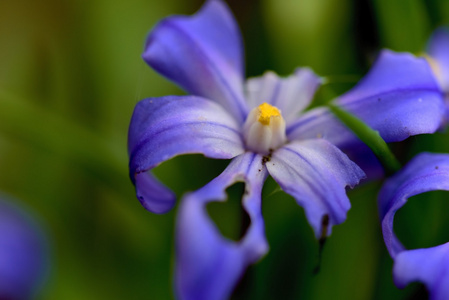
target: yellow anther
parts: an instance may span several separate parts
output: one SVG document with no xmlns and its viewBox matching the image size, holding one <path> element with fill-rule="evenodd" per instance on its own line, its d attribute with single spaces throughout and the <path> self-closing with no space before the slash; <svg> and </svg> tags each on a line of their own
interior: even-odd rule
<svg viewBox="0 0 449 300">
<path fill-rule="evenodd" d="M 264 103 L 258 106 L 258 121 L 264 125 L 269 125 L 270 123 L 271 117 L 281 116 L 281 113 L 278 108 L 275 107 L 267 103 Z"/>
<path fill-rule="evenodd" d="M 286 135 L 286 125 L 279 109 L 267 103 L 264 103 L 252 109 L 249 113 L 243 127 L 243 133 L 247 149 L 267 156 L 269 153 L 285 144 L 287 140 Z"/>
</svg>

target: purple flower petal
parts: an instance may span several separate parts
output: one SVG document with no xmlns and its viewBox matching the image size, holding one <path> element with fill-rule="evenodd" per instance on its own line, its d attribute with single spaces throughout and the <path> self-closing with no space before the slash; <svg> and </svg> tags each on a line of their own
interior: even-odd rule
<svg viewBox="0 0 449 300">
<path fill-rule="evenodd" d="M 208 157 L 222 159 L 228 159 L 236 156 L 244 152 L 242 138 L 239 125 L 221 106 L 206 99 L 193 96 L 168 96 L 166 97 L 145 99 L 139 102 L 135 108 L 130 124 L 128 140 L 128 149 L 130 157 L 130 178 L 136 186 L 137 196 L 145 208 L 156 213 L 163 213 L 167 211 L 173 206 L 175 199 L 171 191 L 155 180 L 155 178 L 147 172 L 161 163 L 177 155 L 184 154 L 201 153 Z"/>
<path fill-rule="evenodd" d="M 317 107 L 305 113 L 294 122 L 287 127 L 287 138 L 290 140 L 302 140 L 318 138 L 323 138 L 340 148 L 345 148 L 362 143 L 344 124 L 335 117 L 327 107 Z"/>
<path fill-rule="evenodd" d="M 293 196 L 304 209 L 308 220 L 318 238 L 324 234 L 329 236 L 333 225 L 342 223 L 346 218 L 346 214 L 350 207 L 350 203 L 345 190 L 346 186 L 354 187 L 364 176 L 363 171 L 337 148 L 325 140 L 321 139 L 313 139 L 293 142 L 275 151 L 272 156 L 270 161 L 266 163 L 269 173 L 285 192 Z M 322 220 L 327 215 L 329 219 L 329 224 L 326 228 L 322 228 Z"/>
<path fill-rule="evenodd" d="M 241 38 L 238 27 L 228 7 L 221 0 L 210 0 L 193 16 L 172 16 L 161 21 L 153 30 L 148 37 L 143 55 L 144 60 L 157 71 L 179 85 L 191 94 L 208 98 L 219 103 L 235 116 L 238 121 L 243 122 L 248 110 L 244 101 L 243 90 L 243 50 Z"/>
<path fill-rule="evenodd" d="M 250 78 L 246 83 L 247 97 L 248 103 L 250 108 L 255 107 L 265 102 L 279 108 L 282 112 L 282 114 L 287 123 L 297 117 L 299 113 L 303 110 L 310 104 L 317 89 L 321 83 L 321 78 L 316 75 L 313 71 L 307 68 L 301 68 L 296 70 L 294 74 L 285 78 L 281 78 L 273 72 L 267 72 L 261 77 Z"/>
<path fill-rule="evenodd" d="M 436 65 L 434 70 L 438 81 L 441 87 L 445 92 L 449 92 L 449 28 L 445 27 L 441 27 L 435 30 L 430 39 L 428 44 L 427 51 L 431 58 L 435 60 Z"/>
<path fill-rule="evenodd" d="M 379 194 L 379 207 L 384 240 L 388 250 L 395 262 L 393 271 L 395 282 L 400 289 L 414 281 L 421 281 L 427 286 L 431 299 L 449 299 L 449 243 L 435 247 L 423 249 L 406 250 L 393 232 L 394 215 L 407 201 L 409 197 L 422 193 L 435 190 L 449 190 L 449 154 L 442 154 L 420 153 L 397 174 L 385 182 Z"/>
<path fill-rule="evenodd" d="M 315 138 L 323 138 L 335 145 L 340 149 L 365 172 L 368 178 L 374 179 L 383 177 L 384 172 L 383 167 L 370 148 L 363 143 L 353 132 L 334 116 L 327 107 L 319 107 L 304 113 L 295 123 L 295 125 L 287 129 L 287 135 L 289 140 L 301 140 Z"/>
<path fill-rule="evenodd" d="M 236 284 L 248 265 L 255 262 L 269 250 L 264 234 L 264 225 L 261 210 L 261 192 L 263 184 L 267 176 L 266 168 L 262 164 L 262 156 L 251 153 L 246 153 L 233 159 L 231 163 L 223 173 L 201 189 L 186 196 L 183 200 L 180 207 L 177 226 L 176 252 L 177 256 L 176 275 L 176 291 L 179 299 L 205 300 L 228 299 Z M 246 182 L 245 193 L 242 203 L 251 220 L 251 224 L 243 238 L 238 242 L 231 241 L 223 237 L 208 216 L 205 205 L 212 201 L 226 201 L 226 188 L 238 181 Z"/>
<path fill-rule="evenodd" d="M 418 249 L 400 252 L 396 255 L 393 271 L 395 284 L 400 288 L 403 288 L 412 282 L 419 281 L 425 284 L 430 293 L 430 300 L 447 300 L 449 296 L 449 242 L 435 247 L 423 249 Z"/>
<path fill-rule="evenodd" d="M 337 103 L 367 123 L 373 128 L 379 131 L 384 140 L 388 142 L 401 141 L 412 135 L 436 132 L 444 118 L 444 105 L 443 98 L 429 65 L 424 58 L 417 58 L 407 53 L 395 53 L 388 50 L 384 50 L 370 72 L 365 77 L 356 87 L 335 101 Z"/>
<path fill-rule="evenodd" d="M 36 223 L 26 214 L 20 209 L 10 203 L 0 200 L 0 299 L 33 299 L 37 290 L 43 282 L 48 266 L 47 250 L 44 239 Z"/>
<path fill-rule="evenodd" d="M 394 142 L 403 140 L 412 135 L 435 132 L 443 120 L 445 108 L 442 95 L 431 71 L 425 59 L 416 57 L 406 53 L 396 53 L 384 49 L 368 74 L 361 80 L 357 86 L 336 100 L 335 103 L 364 121 L 374 129 L 379 131 L 383 139 L 387 142 Z M 289 140 L 303 139 L 320 136 L 328 140 L 341 149 L 359 143 L 358 139 L 325 108 L 317 108 L 306 113 L 286 129 Z"/>
<path fill-rule="evenodd" d="M 436 190 L 449 190 L 449 155 L 445 154 L 441 154 L 421 153 L 412 160 L 398 173 L 385 182 L 379 194 L 379 207 L 383 233 L 385 242 L 390 255 L 394 258 L 400 252 L 404 250 L 403 246 L 399 241 L 393 231 L 393 223 L 395 212 L 406 203 L 408 198 L 421 193 Z"/>
</svg>

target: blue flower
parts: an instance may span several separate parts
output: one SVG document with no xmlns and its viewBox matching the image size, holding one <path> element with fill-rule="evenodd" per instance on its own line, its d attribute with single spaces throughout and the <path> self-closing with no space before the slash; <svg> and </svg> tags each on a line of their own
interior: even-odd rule
<svg viewBox="0 0 449 300">
<path fill-rule="evenodd" d="M 434 73 L 436 79 L 440 87 L 445 94 L 447 106 L 446 119 L 443 125 L 447 125 L 449 121 L 449 27 L 440 27 L 434 31 L 429 40 L 426 51 L 428 56 L 427 57 L 430 64 Z"/>
<path fill-rule="evenodd" d="M 42 285 L 48 265 L 48 255 L 45 240 L 35 221 L 30 218 L 22 209 L 0 198 L 0 299 L 20 300 L 31 299 L 36 296 L 36 292 Z"/>
<path fill-rule="evenodd" d="M 427 47 L 427 53 L 430 57 L 429 61 L 435 74 L 438 81 L 441 87 L 445 92 L 449 92 L 449 28 L 445 27 L 440 27 L 434 31 L 429 40 Z"/>
<path fill-rule="evenodd" d="M 400 289 L 412 282 L 419 281 L 425 284 L 430 294 L 430 299 L 435 300 L 449 299 L 449 243 L 430 248 L 406 250 L 394 233 L 393 228 L 394 217 L 397 210 L 407 203 L 408 198 L 418 194 L 436 190 L 444 190 L 449 191 L 449 154 L 441 154 L 421 153 L 412 160 L 397 174 L 385 182 L 379 194 L 379 209 L 382 222 L 382 229 L 385 243 L 390 254 L 394 261 L 393 275 L 395 283 Z"/>
<path fill-rule="evenodd" d="M 261 211 L 261 189 L 268 174 L 302 206 L 317 238 L 331 234 L 332 226 L 343 222 L 350 207 L 345 188 L 355 186 L 364 176 L 364 172 L 339 149 L 353 149 L 364 146 L 325 106 L 305 112 L 322 80 L 307 68 L 299 68 L 288 78 L 281 78 L 272 72 L 244 81 L 243 46 L 237 25 L 227 6 L 221 0 L 209 0 L 195 16 L 173 16 L 160 21 L 148 36 L 143 58 L 151 67 L 179 85 L 192 95 L 143 99 L 136 106 L 130 124 L 128 142 L 130 177 L 136 188 L 137 198 L 147 210 L 162 214 L 172 208 L 176 200 L 174 194 L 151 174 L 151 169 L 163 162 L 180 154 L 201 153 L 210 158 L 233 159 L 223 173 L 202 188 L 185 196 L 179 209 L 176 232 L 176 251 L 177 261 L 175 275 L 177 297 L 183 299 L 223 299 L 229 296 L 238 280 L 248 265 L 255 262 L 268 251 Z M 400 141 L 411 135 L 434 132 L 441 123 L 444 106 L 441 93 L 426 62 L 411 55 L 383 51 L 369 74 L 353 89 L 333 102 L 356 116 L 380 132 L 387 142 Z M 242 204 L 252 221 L 242 240 L 235 242 L 222 237 L 204 209 L 208 201 L 226 201 L 226 188 L 239 181 L 246 183 Z M 363 163 L 375 156 L 371 153 L 359 158 Z"/>
</svg>

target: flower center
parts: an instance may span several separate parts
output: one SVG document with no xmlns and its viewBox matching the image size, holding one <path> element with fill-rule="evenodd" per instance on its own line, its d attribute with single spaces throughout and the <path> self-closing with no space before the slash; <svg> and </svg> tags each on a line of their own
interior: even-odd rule
<svg viewBox="0 0 449 300">
<path fill-rule="evenodd" d="M 286 128 L 285 121 L 281 114 L 281 111 L 276 107 L 266 103 L 264 103 L 253 109 L 250 113 L 249 113 L 244 125 L 243 130 L 244 137 L 247 148 L 258 153 L 266 155 L 283 145 L 287 141 L 286 134 Z"/>
</svg>

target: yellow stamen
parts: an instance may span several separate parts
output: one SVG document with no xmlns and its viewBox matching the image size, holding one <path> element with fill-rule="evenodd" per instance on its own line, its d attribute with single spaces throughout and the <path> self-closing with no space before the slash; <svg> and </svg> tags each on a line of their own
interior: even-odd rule
<svg viewBox="0 0 449 300">
<path fill-rule="evenodd" d="M 270 123 L 271 117 L 281 116 L 281 113 L 278 108 L 275 107 L 267 103 L 264 103 L 258 106 L 258 120 L 261 124 L 265 125 L 269 125 Z"/>
</svg>

